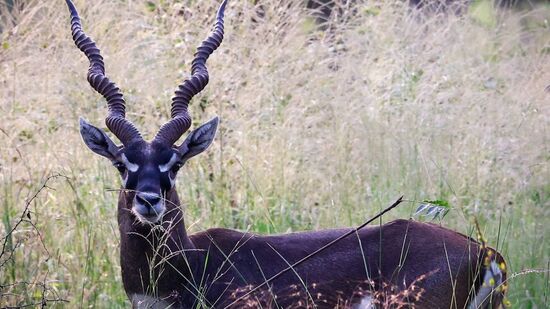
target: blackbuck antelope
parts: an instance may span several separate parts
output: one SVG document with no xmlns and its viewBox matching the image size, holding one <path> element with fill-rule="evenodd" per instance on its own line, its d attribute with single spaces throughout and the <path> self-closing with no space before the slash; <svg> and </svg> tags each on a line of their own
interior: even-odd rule
<svg viewBox="0 0 550 309">
<path fill-rule="evenodd" d="M 206 150 L 213 140 L 218 126 L 217 117 L 193 130 L 179 146 L 174 143 L 192 126 L 187 104 L 208 84 L 209 76 L 205 65 L 208 58 L 222 42 L 224 31 L 223 20 L 226 0 L 220 5 L 212 33 L 198 48 L 192 63 L 191 77 L 179 85 L 172 100 L 170 120 L 162 126 L 151 142 L 144 141 L 138 130 L 125 116 L 125 101 L 119 89 L 105 74 L 104 61 L 95 43 L 84 33 L 77 10 L 70 0 L 66 0 L 71 16 L 72 36 L 76 45 L 87 57 L 90 63 L 87 78 L 92 87 L 106 99 L 108 108 L 106 127 L 123 143 L 120 147 L 101 130 L 81 119 L 80 131 L 85 144 L 94 152 L 109 159 L 121 175 L 123 187 L 119 194 L 118 219 L 121 240 L 120 261 L 124 288 L 134 307 L 175 308 L 236 308 L 260 306 L 261 302 L 281 308 L 337 307 L 374 308 L 387 304 L 426 308 L 497 307 L 501 303 L 503 289 L 497 287 L 506 280 L 501 268 L 505 264 L 499 254 L 466 236 L 436 225 L 403 220 L 359 230 L 290 270 L 273 279 L 276 274 L 352 229 L 337 229 L 264 236 L 219 228 L 211 229 L 191 235 L 187 234 L 180 202 L 175 187 L 176 175 L 186 161 Z"/>
</svg>

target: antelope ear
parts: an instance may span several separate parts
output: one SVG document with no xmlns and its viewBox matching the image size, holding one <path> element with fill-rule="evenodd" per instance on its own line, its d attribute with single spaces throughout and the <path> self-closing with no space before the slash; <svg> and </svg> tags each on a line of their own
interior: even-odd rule
<svg viewBox="0 0 550 309">
<path fill-rule="evenodd" d="M 116 155 L 120 149 L 103 131 L 87 122 L 81 116 L 80 121 L 80 132 L 83 139 L 85 143 L 93 152 L 109 159 L 109 160 L 114 161 L 116 157 Z"/>
<path fill-rule="evenodd" d="M 214 117 L 213 119 L 205 123 L 190 133 L 183 143 L 178 147 L 178 151 L 180 152 L 182 161 L 185 161 L 201 153 L 207 149 L 215 138 L 216 133 L 219 122 L 219 117 Z"/>
</svg>

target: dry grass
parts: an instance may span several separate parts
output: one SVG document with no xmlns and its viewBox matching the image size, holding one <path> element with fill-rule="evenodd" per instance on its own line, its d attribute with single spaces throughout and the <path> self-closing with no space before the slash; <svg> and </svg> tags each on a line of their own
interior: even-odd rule
<svg viewBox="0 0 550 309">
<path fill-rule="evenodd" d="M 508 260 L 512 272 L 528 268 L 548 268 L 550 247 L 548 240 L 550 180 L 550 90 L 550 8 L 547 4 L 530 11 L 490 10 L 489 22 L 472 12 L 463 16 L 414 14 L 400 1 L 360 1 L 355 16 L 350 9 L 333 21 L 331 33 L 317 31 L 311 18 L 307 17 L 298 0 L 262 1 L 265 16 L 258 16 L 258 6 L 235 0 L 227 8 L 225 41 L 208 62 L 212 78 L 207 89 L 192 102 L 191 110 L 195 126 L 218 114 L 222 119 L 219 136 L 207 154 L 191 161 L 179 179 L 180 194 L 187 206 L 186 220 L 192 231 L 218 226 L 247 229 L 262 233 L 356 225 L 402 193 L 411 200 L 447 199 L 453 208 L 445 224 L 466 233 L 472 232 L 471 215 L 478 216 L 490 244 L 499 248 Z M 87 59 L 72 45 L 68 14 L 63 0 L 30 1 L 21 12 L 15 12 L 14 25 L 2 18 L 0 37 L 0 136 L 1 237 L 5 235 L 32 195 L 48 175 L 59 173 L 69 178 L 55 182 L 32 203 L 32 216 L 50 253 L 44 251 L 35 230 L 28 225 L 13 235 L 13 243 L 20 243 L 13 260 L 0 270 L 0 285 L 24 281 L 29 284 L 0 289 L 0 306 L 33 302 L 44 291 L 39 283 L 46 282 L 50 293 L 70 301 L 70 306 L 126 307 L 118 266 L 118 237 L 115 210 L 117 176 L 108 162 L 90 153 L 81 141 L 77 127 L 79 115 L 101 126 L 106 113 L 105 102 L 86 83 Z M 165 1 L 153 8 L 141 0 L 76 1 L 87 32 L 97 41 L 107 62 L 107 74 L 121 86 L 128 102 L 128 116 L 150 138 L 169 115 L 169 101 L 177 85 L 188 73 L 194 49 L 209 29 L 218 1 Z M 532 273 L 510 281 L 510 300 L 519 307 L 548 304 L 548 276 Z M 406 218 L 417 206 L 413 203 L 392 215 Z"/>
<path fill-rule="evenodd" d="M 303 286 L 293 285 L 282 291 L 274 291 L 270 289 L 259 290 L 250 294 L 249 293 L 255 287 L 249 286 L 233 291 L 230 297 L 230 301 L 236 301 L 233 305 L 226 307 L 230 309 L 245 309 L 264 308 L 268 309 L 281 308 L 281 303 L 291 303 L 292 305 L 283 308 L 296 309 L 330 308 L 339 309 L 372 309 L 376 308 L 393 309 L 414 309 L 419 307 L 414 303 L 421 300 L 426 292 L 420 285 L 421 282 L 432 274 L 421 275 L 408 286 L 399 286 L 386 282 L 375 283 L 374 281 L 370 280 L 355 283 L 355 288 L 352 295 L 345 295 L 342 291 L 334 290 L 329 284 L 324 286 L 315 284 L 308 286 L 305 292 Z"/>
</svg>

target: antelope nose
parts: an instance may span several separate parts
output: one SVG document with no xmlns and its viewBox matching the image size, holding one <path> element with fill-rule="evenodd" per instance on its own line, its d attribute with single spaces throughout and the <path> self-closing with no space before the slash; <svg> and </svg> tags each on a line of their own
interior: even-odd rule
<svg viewBox="0 0 550 309">
<path fill-rule="evenodd" d="M 150 193 L 138 193 L 136 196 L 136 201 L 140 204 L 147 207 L 151 207 L 155 205 L 159 202 L 161 198 L 158 194 Z"/>
</svg>

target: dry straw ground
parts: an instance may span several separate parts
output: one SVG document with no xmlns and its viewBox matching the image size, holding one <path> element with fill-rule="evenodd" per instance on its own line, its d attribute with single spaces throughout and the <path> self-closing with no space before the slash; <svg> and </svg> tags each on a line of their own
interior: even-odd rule
<svg viewBox="0 0 550 309">
<path fill-rule="evenodd" d="M 495 9 L 481 0 L 464 15 L 415 14 L 401 1 L 359 1 L 355 10 L 344 9 L 331 22 L 331 32 L 319 31 L 298 0 L 261 0 L 263 15 L 251 1 L 234 1 L 227 8 L 225 42 L 209 61 L 211 80 L 206 90 L 192 101 L 191 111 L 196 125 L 218 114 L 222 120 L 219 135 L 208 153 L 190 162 L 178 180 L 179 191 L 186 205 L 186 220 L 191 231 L 221 226 L 267 233 L 357 225 L 401 194 L 413 201 L 384 219 L 409 216 L 423 199 L 446 199 L 453 208 L 442 224 L 465 233 L 473 232 L 472 217 L 476 215 L 490 244 L 507 256 L 510 273 L 531 270 L 511 278 L 509 300 L 518 308 L 541 308 L 548 305 L 549 230 L 550 196 L 550 7 L 544 4 L 529 10 Z M 106 110 L 104 101 L 86 83 L 87 61 L 71 42 L 68 13 L 63 0 L 25 1 L 24 9 L 2 14 L 0 35 L 0 235 L 5 246 L 0 261 L 0 307 L 46 302 L 54 306 L 115 308 L 128 306 L 119 275 L 117 227 L 114 208 L 120 179 L 108 162 L 92 154 L 81 141 L 78 131 L 79 115 L 102 127 Z M 169 115 L 169 102 L 177 83 L 187 76 L 195 47 L 208 31 L 218 2 L 211 0 L 150 2 L 141 0 L 76 1 L 88 33 L 98 42 L 106 59 L 108 75 L 120 85 L 128 100 L 128 115 L 150 138 Z M 26 205 L 48 176 L 64 175 L 50 180 L 23 214 Z M 13 225 L 23 219 L 12 234 Z M 70 302 L 50 302 L 55 298 Z"/>
</svg>

